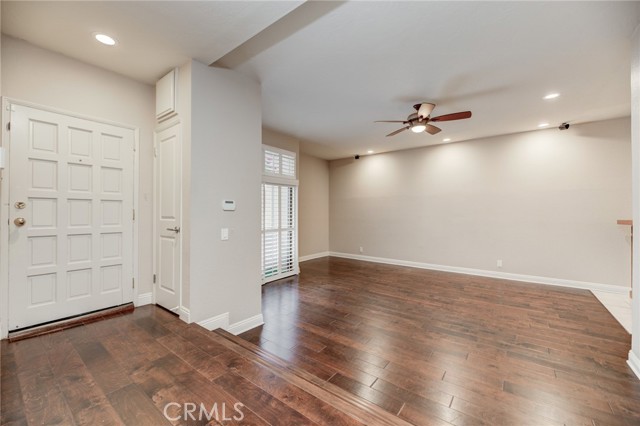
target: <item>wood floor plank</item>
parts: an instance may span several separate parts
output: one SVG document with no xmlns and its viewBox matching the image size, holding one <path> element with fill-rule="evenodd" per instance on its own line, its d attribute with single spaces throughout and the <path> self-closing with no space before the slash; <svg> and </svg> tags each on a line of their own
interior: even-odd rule
<svg viewBox="0 0 640 426">
<path fill-rule="evenodd" d="M 131 384 L 131 381 L 115 360 L 100 342 L 85 342 L 78 343 L 75 347 L 80 357 L 91 373 L 94 379 L 103 390 L 105 394 L 121 389 Z"/>
<path fill-rule="evenodd" d="M 270 424 L 313 425 L 317 424 L 303 415 L 289 407 L 278 399 L 261 389 L 242 377 L 232 372 L 230 372 L 215 379 L 214 382 L 224 389 L 228 393 L 239 399 L 248 408 Z"/>
<path fill-rule="evenodd" d="M 109 394 L 108 398 L 111 404 L 122 420 L 126 425 L 149 426 L 158 426 L 171 424 L 137 385 L 130 384 Z"/>
<path fill-rule="evenodd" d="M 277 354 L 292 357 L 300 356 L 331 367 L 338 372 L 329 381 L 342 383 L 343 387 L 365 395 L 370 393 L 362 385 L 404 403 L 399 416 L 416 424 L 427 424 L 435 418 L 451 424 L 591 424 L 595 423 L 634 424 L 640 400 L 640 384 L 625 363 L 631 338 L 589 291 L 533 284 L 333 258 L 323 258 L 301 263 L 301 275 L 263 286 L 263 311 L 265 325 L 247 336 L 256 344 Z M 359 385 L 353 376 L 362 372 L 369 376 Z M 316 338 L 316 351 L 301 336 Z"/>
</svg>

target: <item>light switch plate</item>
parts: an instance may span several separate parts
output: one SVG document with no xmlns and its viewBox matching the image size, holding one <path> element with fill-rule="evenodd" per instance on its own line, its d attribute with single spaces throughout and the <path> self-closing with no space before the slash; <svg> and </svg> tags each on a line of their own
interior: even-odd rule
<svg viewBox="0 0 640 426">
<path fill-rule="evenodd" d="M 229 229 L 227 228 L 221 228 L 221 240 L 225 241 L 229 239 Z"/>
</svg>

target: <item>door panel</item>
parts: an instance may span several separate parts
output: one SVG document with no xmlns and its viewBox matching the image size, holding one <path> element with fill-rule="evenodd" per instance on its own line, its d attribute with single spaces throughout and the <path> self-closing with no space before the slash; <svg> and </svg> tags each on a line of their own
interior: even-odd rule
<svg viewBox="0 0 640 426">
<path fill-rule="evenodd" d="M 156 252 L 157 272 L 156 303 L 172 311 L 177 311 L 181 302 L 181 236 L 180 231 L 181 225 L 181 128 L 179 123 L 156 134 L 157 152 L 158 156 L 156 160 Z"/>
<path fill-rule="evenodd" d="M 133 277 L 133 130 L 12 104 L 9 169 L 10 226 L 9 234 L 9 329 L 13 330 L 121 304 L 132 300 L 131 281 Z M 24 218 L 25 225 L 13 223 L 17 218 Z"/>
</svg>

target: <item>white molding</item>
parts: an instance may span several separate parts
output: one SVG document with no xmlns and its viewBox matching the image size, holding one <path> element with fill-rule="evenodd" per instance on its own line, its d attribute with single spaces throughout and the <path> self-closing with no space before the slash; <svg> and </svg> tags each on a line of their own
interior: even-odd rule
<svg viewBox="0 0 640 426">
<path fill-rule="evenodd" d="M 229 313 L 227 312 L 222 314 L 200 321 L 196 323 L 201 326 L 210 331 L 218 328 L 229 329 Z"/>
<path fill-rule="evenodd" d="M 640 359 L 633 351 L 629 351 L 629 355 L 627 363 L 636 376 L 640 379 Z"/>
<path fill-rule="evenodd" d="M 190 312 L 188 308 L 181 306 L 178 309 L 179 318 L 183 321 L 189 324 L 191 323 Z"/>
<path fill-rule="evenodd" d="M 264 324 L 263 315 L 261 314 L 256 315 L 230 325 L 226 329 L 227 331 L 235 335 L 237 335 L 254 328 L 260 326 Z"/>
<path fill-rule="evenodd" d="M 624 286 L 618 286 L 609 284 L 595 283 L 563 279 L 520 274 L 476 269 L 463 267 L 449 266 L 393 259 L 368 256 L 336 252 L 331 252 L 330 255 L 336 257 L 379 263 L 410 267 L 478 276 L 509 280 L 523 282 L 557 286 L 621 294 L 627 294 L 629 289 Z"/>
<path fill-rule="evenodd" d="M 133 261 L 132 270 L 133 278 L 136 285 L 131 296 L 132 301 L 137 300 L 140 304 L 140 296 L 143 296 L 139 292 L 141 286 L 139 270 L 139 225 L 141 213 L 139 198 L 139 183 L 140 171 L 139 164 L 140 158 L 139 154 L 140 148 L 140 141 L 139 128 L 134 128 L 133 153 L 134 160 L 133 169 L 133 208 L 135 213 L 136 213 L 133 221 L 132 238 Z"/>
<path fill-rule="evenodd" d="M 330 256 L 332 254 L 328 251 L 324 251 L 326 252 L 321 252 L 308 255 L 304 256 L 299 257 L 299 262 L 302 262 L 314 259 Z"/>
<path fill-rule="evenodd" d="M 148 292 L 144 293 L 138 294 L 134 304 L 137 307 L 152 304 L 153 293 L 151 292 Z"/>
<path fill-rule="evenodd" d="M 2 327 L 0 335 L 0 339 L 4 339 L 8 337 L 9 321 L 9 273 L 8 269 L 9 265 L 8 259 L 9 237 L 9 227 L 3 219 L 0 223 L 0 264 L 0 323 Z M 8 175 L 9 171 L 10 145 L 10 133 L 7 129 L 7 124 L 10 119 L 10 114 L 7 110 L 10 104 L 10 99 L 6 97 L 2 97 L 2 111 L 0 115 L 2 116 L 2 136 L 0 144 L 5 150 L 6 159 L 5 168 L 0 171 L 1 180 L 0 181 L 0 218 L 9 218 L 9 182 Z"/>
</svg>

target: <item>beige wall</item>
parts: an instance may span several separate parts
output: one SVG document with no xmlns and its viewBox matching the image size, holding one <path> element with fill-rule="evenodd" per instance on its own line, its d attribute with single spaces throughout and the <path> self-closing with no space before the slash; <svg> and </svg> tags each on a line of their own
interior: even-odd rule
<svg viewBox="0 0 640 426">
<path fill-rule="evenodd" d="M 139 205 L 137 214 L 139 234 L 139 294 L 152 292 L 152 248 L 153 130 L 155 122 L 154 88 L 149 85 L 137 82 L 123 76 L 71 59 L 67 57 L 35 46 L 24 41 L 2 35 L 2 95 L 11 98 L 74 113 L 92 118 L 100 119 L 137 127 L 139 131 Z"/>
<path fill-rule="evenodd" d="M 299 173 L 299 201 L 298 206 L 299 216 L 298 220 L 299 234 L 299 257 L 311 256 L 325 254 L 329 251 L 329 165 L 328 161 L 301 153 L 299 157 L 300 168 Z"/>
<path fill-rule="evenodd" d="M 192 101 L 191 97 L 192 91 L 191 78 L 193 61 L 191 60 L 179 67 L 176 88 L 176 111 L 180 120 L 182 135 L 182 188 L 181 217 L 182 219 L 180 240 L 181 248 L 181 306 L 183 311 L 189 311 L 190 305 L 190 242 L 191 228 L 189 218 L 190 214 L 191 192 L 190 194 L 191 182 L 191 141 L 191 105 Z"/>
<path fill-rule="evenodd" d="M 262 156 L 261 101 L 261 90 L 258 83 L 234 71 L 209 67 L 193 60 L 191 66 L 191 126 L 190 145 L 191 159 L 190 176 L 189 251 L 191 321 L 199 322 L 228 312 L 231 325 L 261 315 L 260 207 L 261 161 Z M 222 202 L 226 199 L 236 200 L 236 211 L 222 211 Z M 229 229 L 229 240 L 223 241 L 219 238 L 222 227 Z"/>
<path fill-rule="evenodd" d="M 631 77 L 631 119 L 632 151 L 632 166 L 633 218 L 637 230 L 637 225 L 640 221 L 640 26 L 637 26 L 632 38 L 630 77 Z M 640 293 L 640 238 L 634 238 L 633 280 L 632 319 L 632 345 L 628 362 L 636 375 L 640 378 L 640 297 L 637 297 Z"/>
<path fill-rule="evenodd" d="M 567 131 L 552 129 L 363 157 L 359 160 L 338 160 L 330 162 L 330 245 L 332 251 L 355 254 L 363 247 L 362 255 L 424 263 L 623 286 L 630 286 L 630 250 L 627 227 L 616 225 L 616 219 L 631 218 L 631 165 L 630 120 L 626 118 L 573 126 Z M 497 259 L 503 260 L 503 268 L 497 268 Z"/>
</svg>

